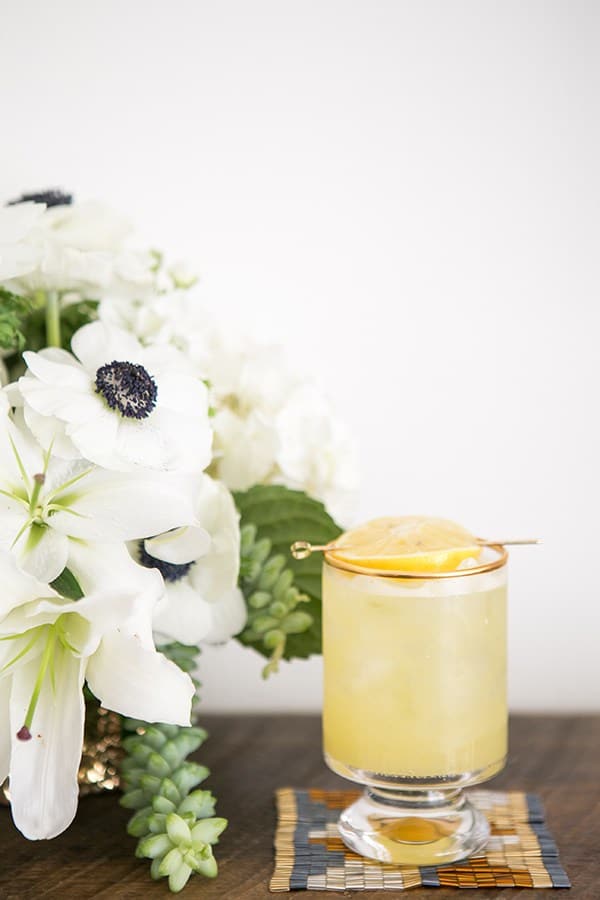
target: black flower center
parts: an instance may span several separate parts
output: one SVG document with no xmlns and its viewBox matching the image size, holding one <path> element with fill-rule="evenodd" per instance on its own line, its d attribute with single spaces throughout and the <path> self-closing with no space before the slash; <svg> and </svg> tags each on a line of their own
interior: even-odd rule
<svg viewBox="0 0 600 900">
<path fill-rule="evenodd" d="M 6 205 L 10 206 L 25 202 L 32 202 L 45 203 L 47 207 L 61 206 L 66 205 L 71 205 L 73 201 L 73 195 L 56 189 L 51 189 L 46 191 L 24 194 L 17 199 L 11 201 Z"/>
<path fill-rule="evenodd" d="M 159 570 L 165 581 L 173 583 L 178 581 L 187 575 L 193 563 L 177 564 L 169 563 L 153 556 L 145 550 L 143 540 L 139 544 L 139 560 L 142 565 L 149 568 L 155 568 Z"/>
<path fill-rule="evenodd" d="M 142 365 L 115 360 L 102 366 L 97 370 L 95 379 L 96 391 L 103 397 L 110 408 L 119 411 L 125 418 L 143 419 L 149 416 L 155 407 L 157 396 L 157 386 L 153 378 Z"/>
</svg>

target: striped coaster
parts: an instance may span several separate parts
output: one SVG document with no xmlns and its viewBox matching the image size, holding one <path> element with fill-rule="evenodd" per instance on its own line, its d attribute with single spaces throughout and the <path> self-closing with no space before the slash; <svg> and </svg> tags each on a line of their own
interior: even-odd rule
<svg viewBox="0 0 600 900">
<path fill-rule="evenodd" d="M 484 812 L 491 826 L 491 835 L 484 854 L 459 864 L 436 867 L 414 867 L 386 864 L 366 859 L 349 850 L 341 841 L 336 824 L 341 810 L 360 796 L 358 791 L 299 790 L 285 788 L 277 791 L 278 822 L 275 839 L 275 870 L 269 885 L 271 892 L 295 890 L 400 890 L 418 886 L 471 888 L 494 887 L 569 888 L 571 883 L 560 863 L 556 845 L 545 824 L 542 804 L 537 796 L 518 792 L 497 792 L 486 790 L 473 790 L 468 793 L 473 804 Z"/>
</svg>

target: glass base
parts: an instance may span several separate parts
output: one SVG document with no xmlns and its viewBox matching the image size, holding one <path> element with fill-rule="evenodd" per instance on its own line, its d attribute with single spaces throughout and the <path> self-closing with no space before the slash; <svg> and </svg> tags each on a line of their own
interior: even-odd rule
<svg viewBox="0 0 600 900">
<path fill-rule="evenodd" d="M 338 825 L 341 838 L 350 849 L 364 856 L 383 862 L 410 865 L 442 865 L 462 860 L 483 850 L 490 834 L 489 825 L 482 813 L 474 808 L 461 790 L 401 790 L 367 788 L 362 796 L 341 814 Z"/>
<path fill-rule="evenodd" d="M 481 768 L 454 774 L 420 776 L 398 775 L 389 775 L 349 765 L 338 760 L 325 751 L 324 756 L 326 764 L 332 771 L 346 779 L 378 789 L 406 791 L 433 790 L 446 790 L 475 785 L 490 779 L 504 768 L 506 763 L 506 756 L 499 759 Z"/>
</svg>

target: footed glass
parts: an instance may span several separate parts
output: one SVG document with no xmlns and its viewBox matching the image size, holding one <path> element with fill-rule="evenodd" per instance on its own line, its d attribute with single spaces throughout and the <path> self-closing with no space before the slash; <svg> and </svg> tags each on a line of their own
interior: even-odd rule
<svg viewBox="0 0 600 900">
<path fill-rule="evenodd" d="M 423 574 L 367 569 L 338 560 L 332 552 L 326 553 L 323 573 L 324 751 L 327 764 L 337 774 L 365 786 L 363 795 L 340 815 L 339 830 L 344 843 L 359 854 L 385 862 L 423 866 L 451 863 L 482 851 L 490 832 L 486 818 L 471 805 L 462 788 L 487 780 L 504 767 L 507 749 L 506 648 L 506 550 L 499 546 L 486 549 L 478 559 L 467 560 L 458 570 Z"/>
</svg>

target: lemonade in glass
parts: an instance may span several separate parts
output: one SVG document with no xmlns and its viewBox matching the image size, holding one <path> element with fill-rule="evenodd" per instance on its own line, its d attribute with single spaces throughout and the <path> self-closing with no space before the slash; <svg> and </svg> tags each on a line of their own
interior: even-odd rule
<svg viewBox="0 0 600 900">
<path fill-rule="evenodd" d="M 503 768 L 507 747 L 506 656 L 506 552 L 502 546 L 482 548 L 468 532 L 453 523 L 419 516 L 379 520 L 343 535 L 326 554 L 323 573 L 324 745 L 326 762 L 336 773 L 367 786 L 364 796 L 342 814 L 339 825 L 343 840 L 357 852 L 383 861 L 421 865 L 455 861 L 482 850 L 490 831 L 484 816 L 472 807 L 460 788 L 485 780 Z"/>
</svg>

